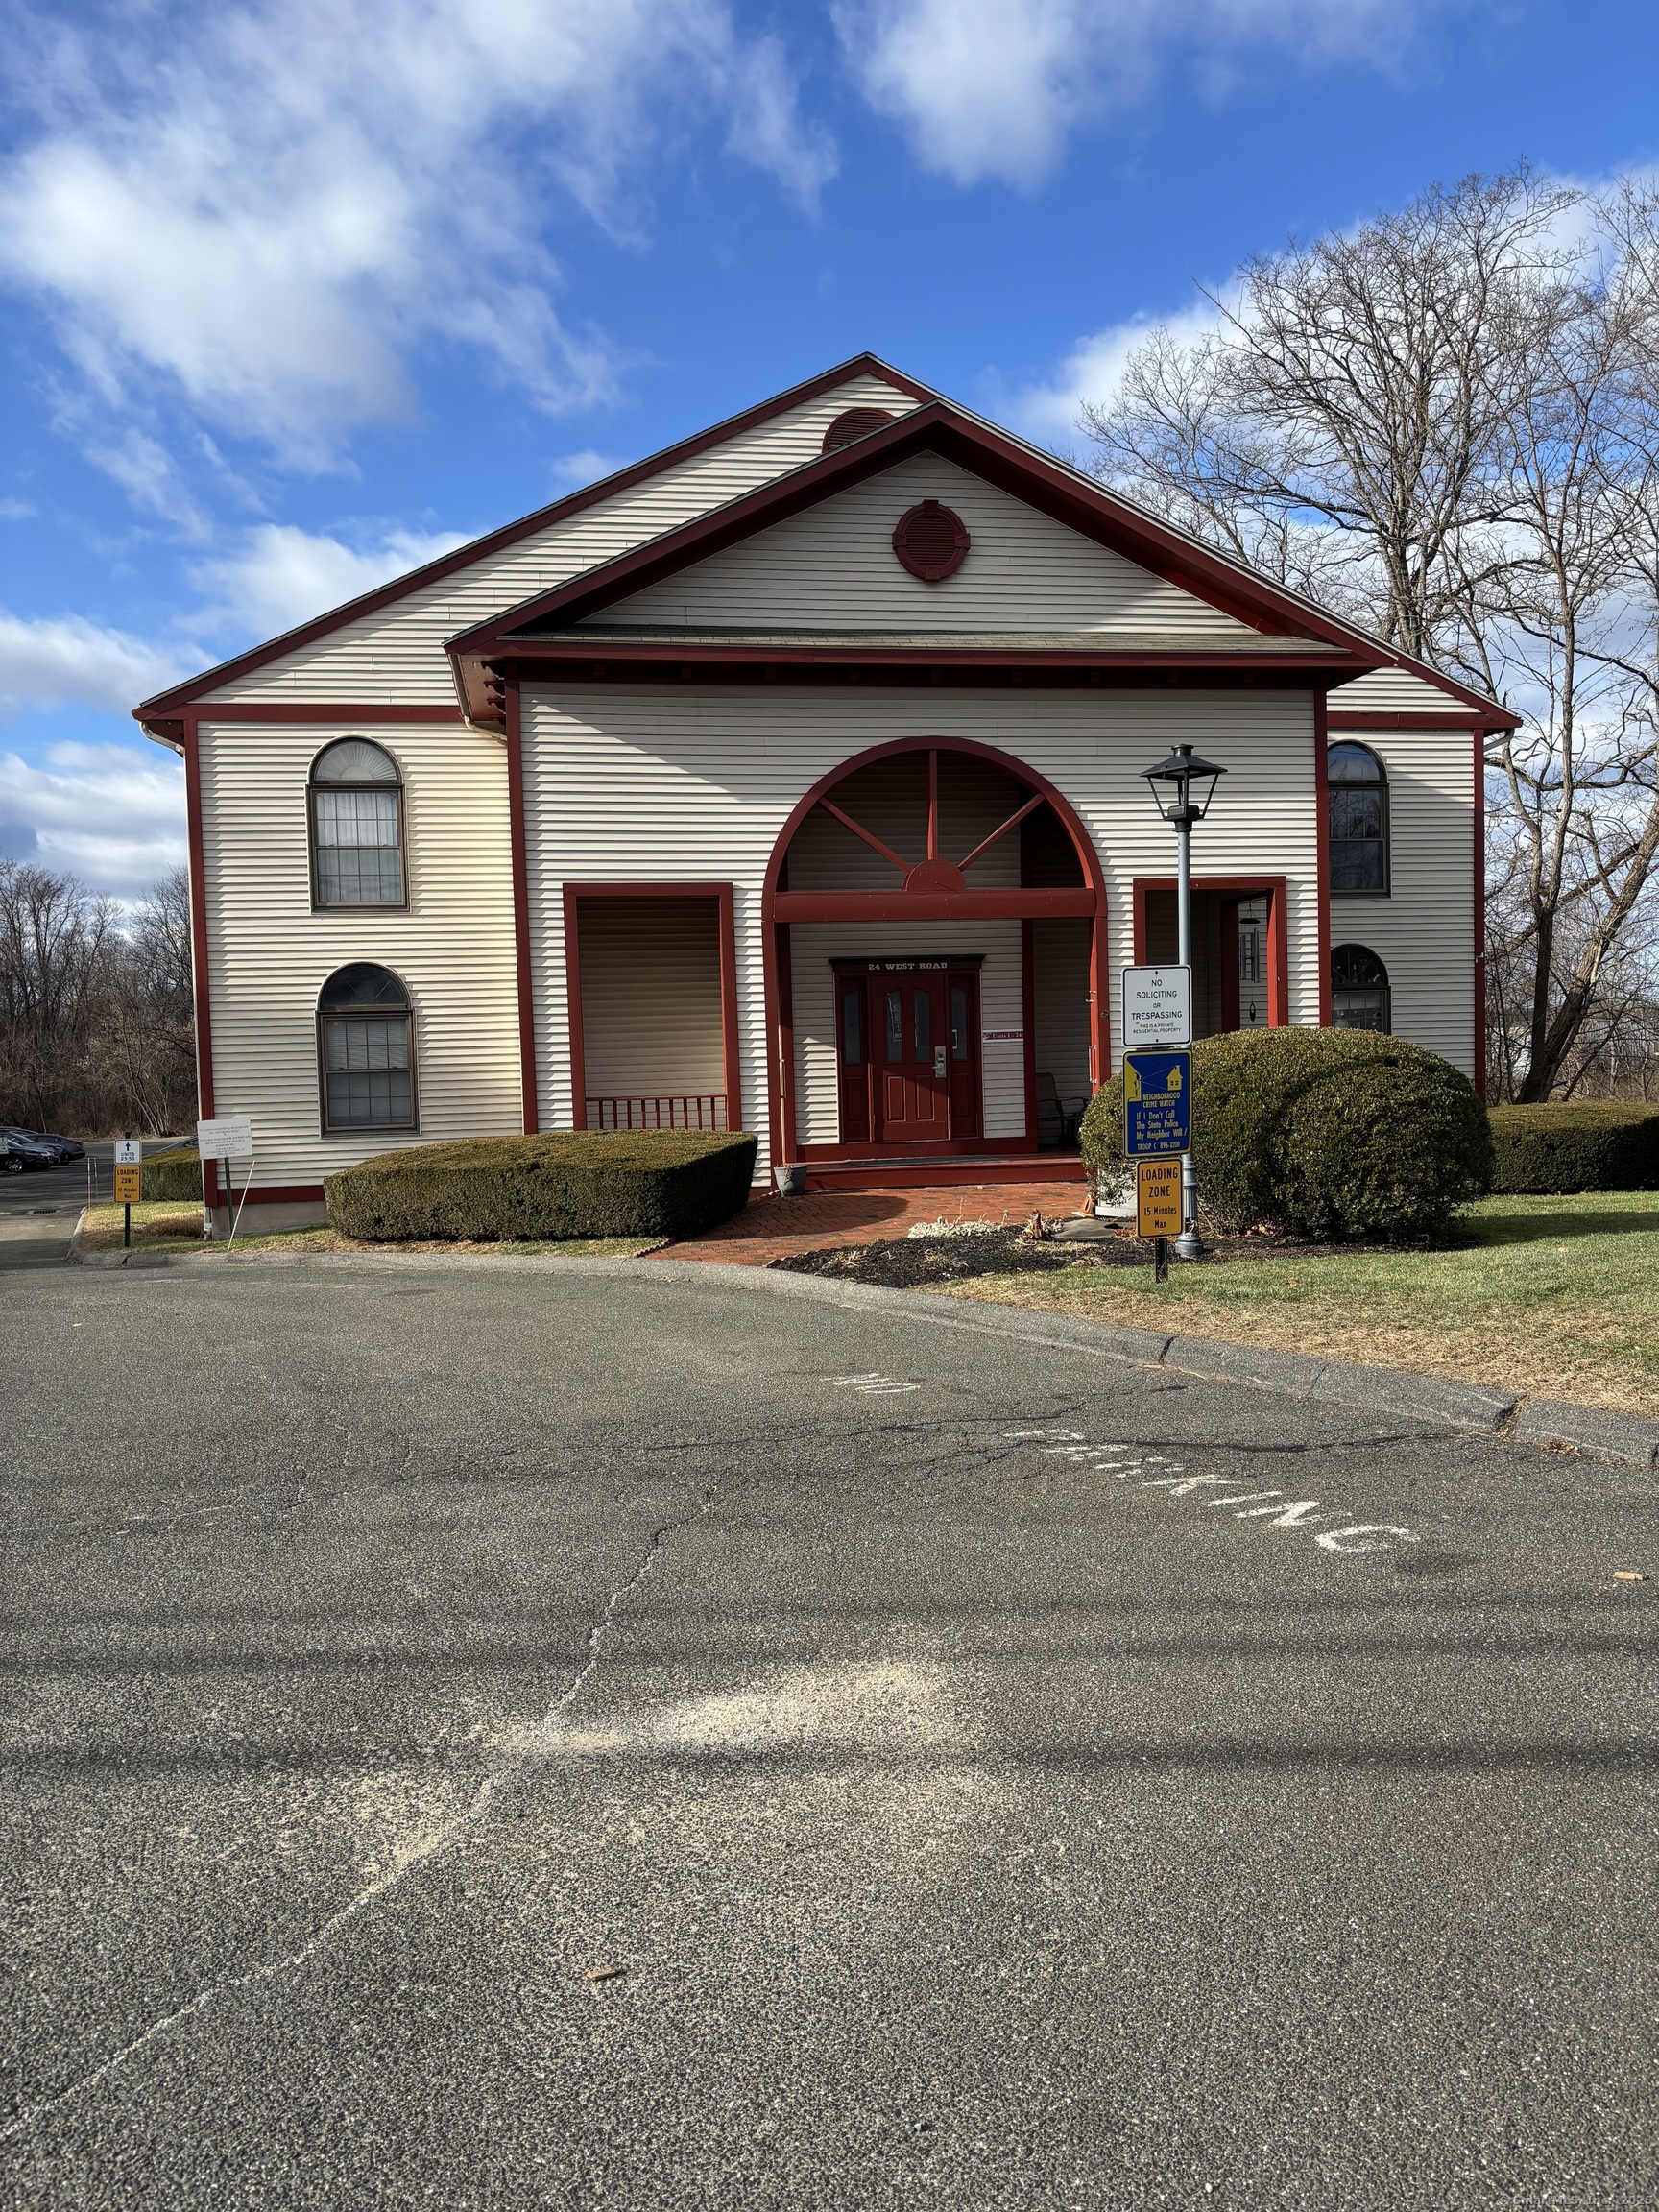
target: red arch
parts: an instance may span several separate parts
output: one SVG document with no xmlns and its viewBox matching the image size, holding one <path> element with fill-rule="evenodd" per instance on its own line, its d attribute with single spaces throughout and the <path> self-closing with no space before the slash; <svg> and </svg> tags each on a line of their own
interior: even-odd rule
<svg viewBox="0 0 1659 2212">
<path fill-rule="evenodd" d="M 786 944 L 776 911 L 780 877 L 791 841 L 813 809 L 851 775 L 879 760 L 932 752 L 970 757 L 998 768 L 1048 803 L 1071 841 L 1093 902 L 1091 970 L 1091 1075 L 1097 1085 L 1110 1071 L 1110 1025 L 1107 1002 L 1107 888 L 1096 849 L 1070 803 L 1053 783 L 1010 753 L 966 738 L 925 734 L 876 745 L 845 759 L 813 785 L 792 810 L 774 844 L 762 887 L 763 994 L 767 1045 L 767 1090 L 771 1155 L 775 1165 L 796 1157 L 792 998 Z M 1035 1084 L 1034 1040 L 1030 1028 L 1031 975 L 1029 921 L 1022 925 L 1025 947 L 1026 1065 L 1026 1148 L 1035 1150 L 1034 1094 Z M 963 893 L 964 918 L 971 917 L 974 892 Z M 905 893 L 897 890 L 893 903 L 902 910 Z"/>
</svg>

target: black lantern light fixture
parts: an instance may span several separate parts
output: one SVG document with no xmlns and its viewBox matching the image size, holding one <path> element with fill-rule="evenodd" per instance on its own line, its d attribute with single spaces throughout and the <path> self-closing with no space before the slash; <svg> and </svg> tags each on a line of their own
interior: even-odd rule
<svg viewBox="0 0 1659 2212">
<path fill-rule="evenodd" d="M 1176 828 L 1188 830 L 1205 817 L 1216 785 L 1225 769 L 1197 756 L 1190 745 L 1182 744 L 1155 767 L 1142 772 L 1162 815 Z"/>
<path fill-rule="evenodd" d="M 1193 826 L 1204 819 L 1224 768 L 1198 756 L 1190 744 L 1182 744 L 1155 767 L 1142 772 L 1161 814 L 1176 830 L 1178 840 L 1178 962 L 1191 972 L 1191 891 L 1190 836 Z M 1190 1150 L 1182 1155 L 1183 1228 L 1174 1244 L 1177 1257 L 1196 1261 L 1202 1249 L 1197 1227 L 1195 1167 Z"/>
</svg>

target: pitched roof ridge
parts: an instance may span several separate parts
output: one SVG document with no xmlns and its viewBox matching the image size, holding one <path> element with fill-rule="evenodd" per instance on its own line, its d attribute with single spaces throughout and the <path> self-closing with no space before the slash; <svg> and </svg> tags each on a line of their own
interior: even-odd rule
<svg viewBox="0 0 1659 2212">
<path fill-rule="evenodd" d="M 1167 541 L 1200 572 L 1221 568 L 1246 603 L 1254 601 L 1261 612 L 1272 601 L 1275 618 L 1290 612 L 1307 616 L 1313 635 L 1373 655 L 1392 653 L 1392 648 L 1249 566 L 1225 555 L 1071 466 L 945 396 L 935 395 L 905 415 L 829 454 L 820 454 L 649 539 L 453 634 L 445 643 L 451 657 L 480 649 L 479 633 L 492 633 L 501 641 L 539 608 L 553 612 L 548 603 L 602 587 L 608 571 L 624 572 L 680 539 L 688 544 L 720 529 L 722 519 L 749 502 L 762 509 L 787 499 L 792 482 L 815 470 L 828 479 L 823 496 L 830 497 L 839 487 L 836 482 L 875 449 L 906 443 L 935 424 L 965 427 L 995 446 L 1015 447 L 1015 456 L 1040 469 L 1059 471 L 1082 493 L 1091 507 L 1146 538 Z M 1207 595 L 1188 577 L 1179 586 L 1202 601 Z M 1207 601 L 1239 619 L 1238 612 L 1218 596 Z"/>
<path fill-rule="evenodd" d="M 667 472 L 673 467 L 833 390 L 857 374 L 872 374 L 926 405 L 941 396 L 866 350 L 674 443 L 553 502 L 480 535 L 458 547 L 204 670 L 151 697 L 132 710 L 136 718 L 159 715 L 195 701 L 201 693 L 411 594 L 497 551 L 532 536 L 623 491 Z"/>
</svg>

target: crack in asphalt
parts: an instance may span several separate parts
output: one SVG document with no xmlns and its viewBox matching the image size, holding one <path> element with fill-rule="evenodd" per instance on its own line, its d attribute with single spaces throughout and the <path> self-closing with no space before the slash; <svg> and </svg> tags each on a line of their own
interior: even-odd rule
<svg viewBox="0 0 1659 2212">
<path fill-rule="evenodd" d="M 538 1752 L 528 1748 L 507 1758 L 482 1778 L 469 1804 L 445 1823 L 408 1860 L 358 1891 L 295 1950 L 208 1984 L 187 2003 L 154 2022 L 93 2069 L 57 2092 L 27 2106 L 0 2130 L 0 2142 L 14 2140 L 71 2101 L 92 2090 L 164 2036 L 199 2018 L 223 1998 L 268 1984 L 307 1964 L 338 1933 L 480 1824 L 498 1795 L 537 1760 Z M 586 1637 L 586 1656 L 569 1683 L 545 1710 L 527 1741 L 542 1738 L 578 1698 L 604 1656 L 606 1636 L 620 1606 L 648 1576 L 666 1543 L 711 1510 L 717 1488 L 707 1486 L 695 1509 L 657 1527 L 649 1537 L 631 1575 L 612 1589 Z"/>
</svg>

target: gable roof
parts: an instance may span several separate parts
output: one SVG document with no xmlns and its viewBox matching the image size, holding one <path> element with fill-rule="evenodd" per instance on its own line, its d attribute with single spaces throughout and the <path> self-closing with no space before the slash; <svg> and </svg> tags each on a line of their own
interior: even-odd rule
<svg viewBox="0 0 1659 2212">
<path fill-rule="evenodd" d="M 915 403 L 899 419 L 595 565 L 446 640 L 459 692 L 483 721 L 496 718 L 482 695 L 483 665 L 490 658 L 537 658 L 537 638 L 553 658 L 555 637 L 639 589 L 920 451 L 936 451 L 1268 637 L 1282 639 L 1291 660 L 1313 655 L 1349 672 L 1397 670 L 1460 704 L 1461 718 L 1489 728 L 1513 727 L 1520 719 L 1479 693 L 1346 623 L 1102 487 L 1096 480 L 953 403 L 866 352 L 509 524 L 158 694 L 133 710 L 143 725 L 204 705 L 208 695 L 430 588 L 860 378 L 873 378 Z M 889 660 L 928 650 L 923 637 L 886 639 Z M 1234 649 L 1262 665 L 1262 640 L 1239 637 Z"/>
<path fill-rule="evenodd" d="M 617 495 L 860 376 L 872 376 L 915 400 L 929 400 L 937 395 L 866 351 L 546 506 L 469 542 L 375 589 L 147 699 L 132 711 L 140 721 L 176 712 L 200 701 L 204 694 L 346 626 Z"/>
<path fill-rule="evenodd" d="M 589 649 L 602 641 L 594 619 L 622 601 L 921 452 L 937 453 L 1248 626 L 1259 637 L 1207 640 L 1206 660 L 1237 653 L 1261 666 L 1264 638 L 1283 639 L 1286 661 L 1315 656 L 1352 673 L 1397 667 L 1457 698 L 1481 720 L 1501 727 L 1516 720 L 1506 710 L 1151 515 L 1081 472 L 948 400 L 934 397 L 891 421 L 448 639 L 463 695 L 487 716 L 481 676 L 493 659 L 569 658 L 586 641 L 574 633 L 587 624 Z M 825 635 L 815 659 L 883 659 L 938 653 L 936 637 L 868 637 L 865 654 L 854 638 Z M 1109 635 L 1086 640 L 1072 634 L 1062 642 L 1072 658 L 1083 651 L 1104 662 L 1119 657 Z M 734 632 L 726 641 L 734 660 L 786 649 L 776 635 L 746 640 Z M 664 625 L 632 641 L 643 660 L 671 656 L 676 639 Z M 602 649 L 609 660 L 629 646 L 624 634 L 613 624 L 604 629 Z M 1014 641 L 987 637 L 981 643 L 1007 651 Z M 1136 659 L 1155 657 L 1155 640 L 1144 640 Z M 1040 653 L 1035 637 L 1021 641 L 1022 655 Z"/>
</svg>

